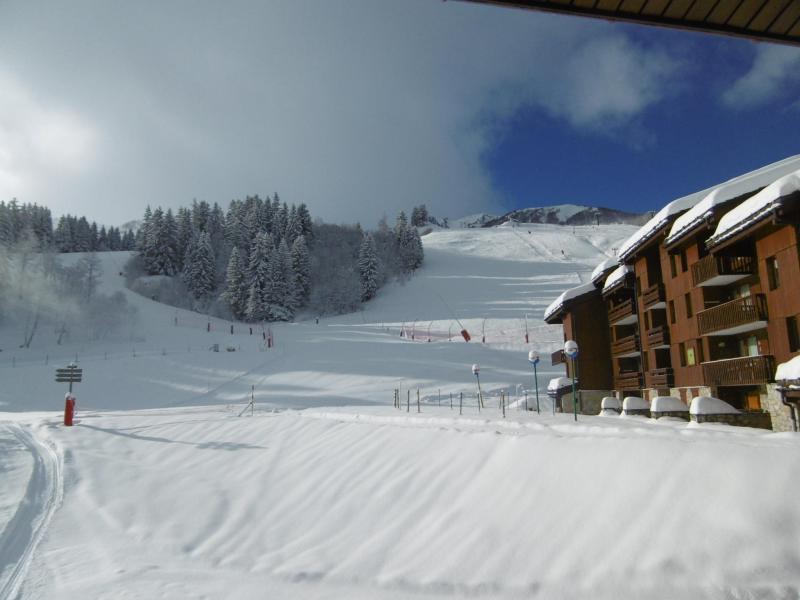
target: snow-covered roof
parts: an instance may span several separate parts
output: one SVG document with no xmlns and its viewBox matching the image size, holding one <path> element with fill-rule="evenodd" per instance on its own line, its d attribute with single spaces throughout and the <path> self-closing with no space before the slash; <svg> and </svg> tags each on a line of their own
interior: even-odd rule
<svg viewBox="0 0 800 600">
<path fill-rule="evenodd" d="M 590 282 L 569 289 L 565 291 L 554 300 L 546 309 L 544 315 L 544 319 L 547 320 L 559 312 L 567 301 L 571 300 L 591 292 L 595 290 L 595 286 Z"/>
<path fill-rule="evenodd" d="M 596 284 L 605 272 L 619 264 L 619 260 L 615 257 L 613 258 L 609 258 L 605 260 L 595 267 L 591 274 L 591 281 Z"/>
<path fill-rule="evenodd" d="M 565 377 L 558 377 L 549 380 L 547 390 L 553 392 L 558 390 L 572 385 L 572 379 Z"/>
<path fill-rule="evenodd" d="M 727 414 L 735 414 L 741 412 L 729 404 L 717 398 L 706 396 L 699 396 L 692 399 L 689 411 L 692 415 Z"/>
<path fill-rule="evenodd" d="M 677 199 L 669 203 L 621 245 L 619 255 L 621 260 L 625 260 L 669 223 L 670 219 L 691 208 L 717 189 L 725 187 L 725 191 L 717 195 L 717 202 L 722 202 L 756 189 L 767 185 L 788 172 L 800 168 L 800 155 L 796 155 L 737 177 L 723 183 Z M 678 232 L 677 221 L 670 232 L 670 237 Z"/>
<path fill-rule="evenodd" d="M 768 215 L 781 203 L 783 198 L 794 192 L 800 191 L 800 168 L 778 179 L 753 196 L 726 213 L 720 218 L 716 230 L 709 240 L 710 245 L 717 244 L 727 239 Z"/>
<path fill-rule="evenodd" d="M 716 206 L 742 195 L 770 185 L 778 179 L 800 169 L 800 154 L 777 162 L 729 180 L 713 188 L 698 204 L 675 220 L 665 243 L 670 245 L 692 231 L 706 219 L 712 215 Z"/>
<path fill-rule="evenodd" d="M 798 355 L 784 363 L 780 363 L 777 367 L 775 375 L 775 380 L 779 382 L 800 382 L 800 355 Z"/>
<path fill-rule="evenodd" d="M 652 400 L 651 411 L 655 413 L 664 412 L 688 412 L 689 408 L 679 398 L 672 396 L 657 396 Z"/>
<path fill-rule="evenodd" d="M 668 224 L 671 218 L 692 207 L 710 191 L 710 189 L 694 193 L 672 201 L 655 214 L 651 219 L 621 245 L 619 253 L 620 259 L 625 260 L 634 252 L 642 246 Z"/>
<path fill-rule="evenodd" d="M 628 265 L 621 265 L 611 273 L 606 279 L 603 289 L 603 293 L 606 293 L 621 284 L 624 280 L 625 276 L 633 271 L 632 267 Z"/>
</svg>

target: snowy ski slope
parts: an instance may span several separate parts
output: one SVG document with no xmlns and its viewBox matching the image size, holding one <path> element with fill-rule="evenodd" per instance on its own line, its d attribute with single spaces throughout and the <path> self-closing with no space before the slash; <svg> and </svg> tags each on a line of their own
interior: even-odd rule
<svg viewBox="0 0 800 600">
<path fill-rule="evenodd" d="M 692 426 L 669 420 L 552 415 L 545 401 L 542 414 L 498 410 L 496 394 L 530 384 L 531 374 L 525 358 L 530 347 L 548 353 L 561 345 L 561 330 L 541 323 L 542 311 L 564 288 L 587 280 L 593 266 L 633 231 L 632 227 L 570 228 L 537 226 L 523 229 L 440 231 L 425 237 L 426 265 L 411 281 L 387 287 L 360 313 L 273 327 L 277 346 L 269 351 L 241 325 L 213 320 L 210 333 L 205 318 L 125 292 L 142 317 L 133 332 L 95 346 L 56 347 L 43 336 L 27 353 L 2 354 L 0 395 L 0 541 L 0 598 L 231 598 L 370 599 L 466 597 L 568 599 L 779 599 L 796 597 L 800 588 L 800 458 L 798 436 L 717 425 Z M 79 414 L 74 428 L 59 425 L 63 388 L 52 382 L 53 367 L 77 353 L 86 379 L 76 387 Z M 105 291 L 121 289 L 123 254 L 103 255 Z M 474 399 L 470 364 L 478 361 L 489 398 L 480 413 Z M 453 313 L 472 331 L 474 342 L 447 341 Z M 393 389 L 412 401 L 400 410 L 391 407 Z M 557 372 L 544 357 L 540 385 Z M 467 392 L 463 415 L 448 400 Z M 256 410 L 242 412 L 255 385 Z M 414 332 L 415 341 L 398 336 L 401 327 Z M 527 312 L 532 344 L 523 340 Z M 487 344 L 478 343 L 485 317 Z M 416 387 L 423 397 L 417 414 Z"/>
</svg>

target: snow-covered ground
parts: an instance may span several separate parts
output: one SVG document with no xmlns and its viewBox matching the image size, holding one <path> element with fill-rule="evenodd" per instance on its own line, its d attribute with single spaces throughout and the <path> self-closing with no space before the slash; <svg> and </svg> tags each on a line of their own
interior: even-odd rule
<svg viewBox="0 0 800 600">
<path fill-rule="evenodd" d="M 0 510 L 0 598 L 425 598 L 456 597 L 622 598 L 796 598 L 800 589 L 800 444 L 796 436 L 716 425 L 690 426 L 679 421 L 616 417 L 553 416 L 542 393 L 542 414 L 497 409 L 500 390 L 516 398 L 533 379 L 525 357 L 530 348 L 547 355 L 561 345 L 561 329 L 541 322 L 542 311 L 563 289 L 587 281 L 592 268 L 636 229 L 628 226 L 566 227 L 535 225 L 528 228 L 445 230 L 425 236 L 426 266 L 408 282 L 387 287 L 361 313 L 272 327 L 277 345 L 271 350 L 244 325 L 213 320 L 211 333 L 204 317 L 124 292 L 141 313 L 135 328 L 101 344 L 56 346 L 49 331 L 24 353 L 6 341 L 0 364 Z M 53 370 L 77 354 L 85 381 L 77 385 L 78 417 L 74 428 L 60 426 L 64 387 L 53 382 Z M 105 254 L 103 288 L 107 293 L 121 288 L 124 254 Z M 481 364 L 481 383 L 490 395 L 479 413 L 470 364 Z M 544 358 L 539 385 L 563 371 Z M 473 342 L 462 342 L 455 316 L 471 331 Z M 253 416 L 243 410 L 253 388 L 256 402 Z M 391 406 L 395 388 L 401 389 L 402 410 Z M 16 339 L 18 331 L 7 325 L 0 340 Z M 531 343 L 523 342 L 526 313 Z M 459 416 L 458 397 L 463 391 L 466 405 Z M 479 343 L 485 318 L 486 345 Z M 399 337 L 401 327 L 416 338 Z"/>
</svg>

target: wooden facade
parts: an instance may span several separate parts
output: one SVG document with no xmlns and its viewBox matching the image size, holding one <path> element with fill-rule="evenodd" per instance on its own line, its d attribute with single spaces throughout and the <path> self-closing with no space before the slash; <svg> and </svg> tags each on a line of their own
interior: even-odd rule
<svg viewBox="0 0 800 600">
<path fill-rule="evenodd" d="M 594 381 L 602 381 L 600 370 L 611 373 L 611 387 L 618 396 L 639 395 L 646 397 L 677 395 L 688 404 L 693 396 L 709 392 L 743 411 L 769 411 L 773 420 L 786 420 L 778 413 L 788 410 L 775 400 L 774 377 L 776 366 L 800 354 L 800 192 L 794 192 L 776 209 L 721 241 L 714 242 L 713 232 L 720 217 L 763 189 L 757 187 L 726 202 L 694 210 L 702 217 L 687 214 L 678 233 L 666 236 L 681 213 L 677 211 L 627 249 L 621 261 L 633 270 L 623 278 L 616 277 L 612 286 L 603 289 L 602 296 L 609 327 L 576 328 L 573 313 L 564 317 L 565 335 L 577 340 L 581 348 L 592 348 Z M 584 317 L 596 323 L 596 313 L 591 308 Z M 600 287 L 609 273 L 592 283 Z M 606 353 L 598 351 L 601 344 L 606 343 Z"/>
<path fill-rule="evenodd" d="M 612 390 L 613 384 L 610 369 L 610 343 L 607 335 L 608 329 L 605 306 L 599 288 L 565 302 L 561 309 L 546 321 L 551 324 L 563 323 L 564 341 L 571 339 L 577 343 L 580 350 L 576 364 L 576 377 L 582 390 Z M 568 377 L 572 377 L 572 363 L 564 357 L 563 350 L 557 350 L 551 357 L 552 365 L 565 363 Z"/>
</svg>

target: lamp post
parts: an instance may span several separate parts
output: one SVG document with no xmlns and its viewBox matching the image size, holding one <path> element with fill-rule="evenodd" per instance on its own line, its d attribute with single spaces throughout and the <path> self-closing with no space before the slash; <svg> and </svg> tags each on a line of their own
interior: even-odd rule
<svg viewBox="0 0 800 600">
<path fill-rule="evenodd" d="M 537 366 L 540 360 L 539 354 L 535 351 L 531 350 L 528 354 L 528 359 L 529 363 L 533 366 L 534 374 L 534 387 L 536 395 L 536 401 L 537 413 L 540 414 L 540 410 L 538 388 L 538 381 Z"/>
<path fill-rule="evenodd" d="M 483 407 L 481 387 L 480 386 L 479 373 L 480 369 L 478 364 L 473 364 L 471 369 L 473 373 L 476 377 L 478 392 L 478 403 L 479 409 Z"/>
<path fill-rule="evenodd" d="M 577 421 L 577 401 L 576 388 L 575 371 L 576 373 L 575 365 L 575 361 L 578 355 L 578 346 L 576 342 L 572 340 L 565 341 L 564 350 L 565 355 L 570 359 L 571 363 L 572 386 L 573 398 L 573 406 L 574 420 Z"/>
</svg>

